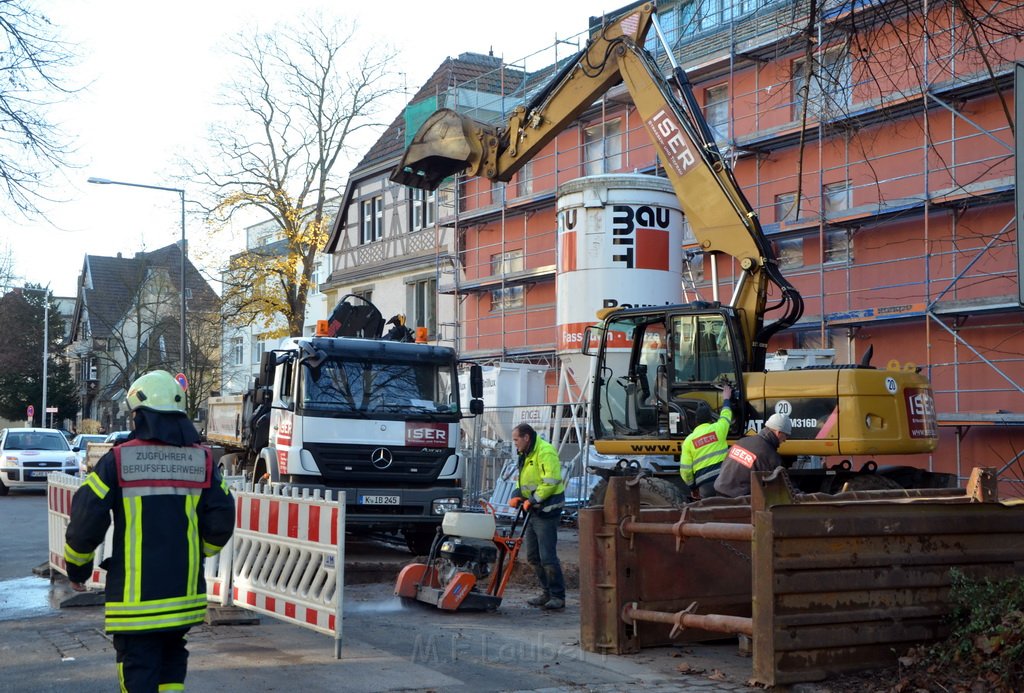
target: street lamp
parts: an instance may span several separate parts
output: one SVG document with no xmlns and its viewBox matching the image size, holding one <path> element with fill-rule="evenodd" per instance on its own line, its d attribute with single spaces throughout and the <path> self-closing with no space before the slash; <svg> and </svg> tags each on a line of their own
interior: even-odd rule
<svg viewBox="0 0 1024 693">
<path fill-rule="evenodd" d="M 181 296 L 180 309 L 180 359 L 181 373 L 185 373 L 186 357 L 186 331 L 185 327 L 186 313 L 186 257 L 185 208 L 185 190 L 178 188 L 150 185 L 119 181 L 96 177 L 91 177 L 86 181 L 91 184 L 110 185 L 116 185 L 164 191 L 179 193 L 181 207 L 181 254 L 180 277 L 180 292 Z"/>
</svg>

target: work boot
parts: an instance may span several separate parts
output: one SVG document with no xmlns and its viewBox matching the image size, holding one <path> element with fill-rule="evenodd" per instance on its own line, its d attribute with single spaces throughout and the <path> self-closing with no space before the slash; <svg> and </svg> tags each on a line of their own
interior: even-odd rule
<svg viewBox="0 0 1024 693">
<path fill-rule="evenodd" d="M 545 603 L 541 606 L 545 610 L 559 610 L 564 609 L 565 605 L 564 599 L 556 597 L 552 597 Z"/>
<path fill-rule="evenodd" d="M 544 592 L 536 596 L 527 600 L 527 604 L 531 606 L 538 607 L 543 607 L 549 602 L 551 598 L 548 592 Z"/>
</svg>

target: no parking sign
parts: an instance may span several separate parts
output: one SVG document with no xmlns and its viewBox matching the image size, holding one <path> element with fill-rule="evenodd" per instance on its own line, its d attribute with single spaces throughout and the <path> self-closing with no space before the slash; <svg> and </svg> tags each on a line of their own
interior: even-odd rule
<svg viewBox="0 0 1024 693">
<path fill-rule="evenodd" d="M 179 383 L 183 390 L 187 391 L 188 387 L 188 382 L 186 377 L 184 373 L 179 373 L 175 376 L 175 380 Z"/>
</svg>

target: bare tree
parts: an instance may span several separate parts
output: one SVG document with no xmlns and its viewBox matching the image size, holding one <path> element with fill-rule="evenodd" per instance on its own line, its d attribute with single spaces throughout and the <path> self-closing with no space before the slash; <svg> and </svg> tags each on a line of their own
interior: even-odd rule
<svg viewBox="0 0 1024 693">
<path fill-rule="evenodd" d="M 211 130 L 212 164 L 190 165 L 194 180 L 209 186 L 214 200 L 207 210 L 211 223 L 224 224 L 244 211 L 259 210 L 269 216 L 278 231 L 272 245 L 232 258 L 222 295 L 234 325 L 261 323 L 270 329 L 283 316 L 288 334 L 301 336 L 308 293 L 318 252 L 325 242 L 332 209 L 326 208 L 341 186 L 333 170 L 351 146 L 354 134 L 383 125 L 376 118 L 390 95 L 399 92 L 398 80 L 390 68 L 396 52 L 377 43 L 359 55 L 355 47 L 356 25 L 309 18 L 294 28 L 285 26 L 268 33 L 237 36 L 233 53 L 240 63 L 239 78 L 227 87 L 227 104 L 239 110 L 240 122 L 215 125 Z M 267 336 L 284 336 L 280 330 Z"/>
<path fill-rule="evenodd" d="M 60 78 L 61 70 L 72 65 L 74 57 L 66 44 L 60 41 L 50 20 L 27 0 L 0 0 L 0 183 L 6 191 L 7 204 L 0 205 L 0 212 L 8 216 L 15 211 L 27 216 L 39 214 L 37 202 L 48 199 L 46 189 L 52 172 L 67 167 L 70 147 L 65 136 L 56 125 L 47 118 L 47 108 L 73 93 Z"/>
<path fill-rule="evenodd" d="M 13 249 L 7 242 L 0 244 L 0 290 L 11 287 L 16 278 Z"/>
</svg>

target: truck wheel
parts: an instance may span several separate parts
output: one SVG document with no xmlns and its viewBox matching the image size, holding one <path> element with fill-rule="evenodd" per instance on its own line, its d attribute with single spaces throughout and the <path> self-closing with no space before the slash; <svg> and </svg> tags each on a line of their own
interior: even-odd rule
<svg viewBox="0 0 1024 693">
<path fill-rule="evenodd" d="M 680 507 L 685 505 L 685 499 L 681 490 L 670 481 L 655 477 L 642 477 L 640 481 L 640 507 Z M 593 490 L 588 501 L 588 507 L 603 506 L 608 484 L 607 479 L 602 479 Z"/>
<path fill-rule="evenodd" d="M 418 556 L 424 556 L 428 555 L 432 546 L 436 533 L 436 526 L 430 525 L 431 526 L 416 527 L 403 530 L 403 535 L 407 546 L 410 552 Z"/>
<path fill-rule="evenodd" d="M 7 496 L 9 492 L 9 488 L 3 483 L 2 479 L 0 479 L 0 496 Z"/>
</svg>

